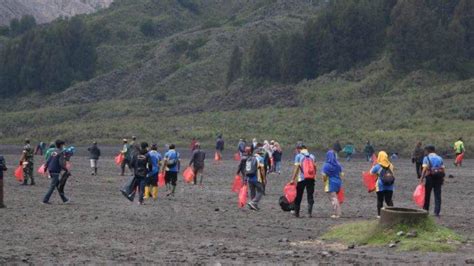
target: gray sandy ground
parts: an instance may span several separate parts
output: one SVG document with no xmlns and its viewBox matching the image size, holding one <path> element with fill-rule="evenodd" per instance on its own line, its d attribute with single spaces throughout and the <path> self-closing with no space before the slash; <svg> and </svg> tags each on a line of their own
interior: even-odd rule
<svg viewBox="0 0 474 266">
<path fill-rule="evenodd" d="M 113 150 L 108 149 L 100 164 L 99 177 L 90 176 L 88 158 L 81 152 L 73 158 L 73 169 L 74 177 L 69 180 L 66 190 L 73 203 L 66 205 L 61 204 L 57 193 L 53 194 L 52 205 L 44 205 L 40 203 L 49 183 L 49 179 L 37 176 L 37 186 L 21 187 L 13 177 L 13 166 L 18 160 L 17 148 L 8 147 L 1 150 L 6 154 L 10 169 L 5 179 L 6 201 L 8 208 L 0 210 L 0 264 L 25 263 L 41 264 L 103 263 L 206 264 L 314 264 L 318 263 L 345 264 L 349 263 L 364 264 L 386 263 L 395 264 L 464 264 L 474 257 L 473 237 L 474 219 L 474 160 L 467 160 L 463 168 L 453 169 L 451 161 L 447 161 L 449 173 L 455 175 L 455 179 L 447 179 L 443 191 L 443 204 L 442 217 L 438 222 L 453 229 L 468 239 L 455 253 L 440 253 L 400 252 L 385 247 L 377 248 L 357 247 L 350 249 L 343 245 L 322 242 L 318 238 L 333 225 L 360 220 L 375 219 L 375 194 L 368 194 L 362 184 L 360 173 L 369 168 L 369 163 L 359 160 L 344 164 L 346 175 L 345 180 L 346 202 L 343 206 L 343 218 L 336 220 L 330 219 L 331 209 L 329 201 L 324 193 L 321 180 L 317 181 L 315 217 L 296 219 L 279 209 L 278 200 L 284 185 L 288 180 L 291 164 L 289 160 L 284 162 L 282 175 L 270 175 L 267 194 L 262 200 L 260 212 L 237 208 L 237 195 L 230 191 L 236 165 L 229 154 L 226 160 L 219 163 L 207 162 L 204 188 L 183 184 L 181 175 L 175 199 L 166 198 L 162 188 L 157 201 L 149 200 L 143 207 L 128 201 L 118 192 L 127 177 L 119 177 L 119 169 L 113 164 Z M 407 160 L 394 161 L 397 168 L 397 177 L 394 201 L 396 206 L 415 207 L 411 200 L 411 195 L 417 183 L 412 164 Z M 41 159 L 37 156 L 35 169 L 41 164 Z"/>
</svg>

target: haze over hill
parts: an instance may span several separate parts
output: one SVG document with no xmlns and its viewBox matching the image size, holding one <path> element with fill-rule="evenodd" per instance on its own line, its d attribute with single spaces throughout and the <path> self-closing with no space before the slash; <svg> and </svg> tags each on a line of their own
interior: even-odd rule
<svg viewBox="0 0 474 266">
<path fill-rule="evenodd" d="M 0 136 L 3 142 L 17 142 L 25 136 L 35 139 L 51 139 L 62 137 L 77 143 L 86 143 L 93 139 L 109 143 L 133 134 L 162 142 L 185 143 L 194 136 L 206 143 L 212 142 L 217 132 L 222 132 L 229 141 L 242 137 L 275 138 L 288 145 L 301 138 L 321 150 L 337 139 L 361 144 L 371 138 L 377 146 L 396 151 L 408 152 L 417 138 L 445 148 L 457 137 L 465 136 L 469 149 L 474 128 L 474 86 L 471 41 L 473 26 L 468 18 L 473 9 L 470 0 L 426 1 L 426 6 L 412 7 L 424 1 L 346 1 L 333 8 L 327 1 L 305 0 L 264 0 L 254 1 L 232 0 L 188 0 L 166 1 L 142 0 L 117 0 L 109 9 L 74 20 L 56 22 L 41 29 L 35 29 L 21 36 L 6 41 L 4 67 L 0 66 L 0 83 L 9 84 L 0 89 L 0 94 L 5 96 L 0 105 L 4 119 L 0 120 Z M 419 34 L 418 25 L 442 25 L 431 34 Z M 438 22 L 437 10 L 440 6 L 450 14 Z M 58 40 L 57 46 L 44 45 L 44 36 Z M 443 49 L 444 44 L 458 44 L 460 49 Z M 411 29 L 410 34 L 398 35 L 396 29 Z M 374 14 L 365 6 L 370 4 L 380 9 Z M 66 43 L 62 40 L 81 44 L 80 49 Z M 452 37 L 443 30 L 461 33 Z M 464 54 L 447 54 L 442 51 L 458 51 Z M 413 17 L 426 19 L 416 22 Z M 37 58 L 56 58 L 49 61 Z"/>
<path fill-rule="evenodd" d="M 108 7 L 114 0 L 2 0 L 0 3 L 0 25 L 8 25 L 13 18 L 20 18 L 25 15 L 30 15 L 34 16 L 38 23 L 47 23 L 59 17 L 71 17 L 78 14 L 91 13 L 96 11 L 99 9 Z"/>
</svg>

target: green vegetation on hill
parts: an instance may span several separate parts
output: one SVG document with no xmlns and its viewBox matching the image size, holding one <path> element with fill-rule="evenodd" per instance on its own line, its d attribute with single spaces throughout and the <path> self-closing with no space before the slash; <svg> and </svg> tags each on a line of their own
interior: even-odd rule
<svg viewBox="0 0 474 266">
<path fill-rule="evenodd" d="M 46 95 L 36 87 L 27 95 L 11 97 L 13 88 L 1 87 L 9 95 L 0 99 L 0 136 L 2 143 L 14 143 L 27 136 L 36 140 L 47 140 L 61 137 L 76 143 L 87 143 L 94 138 L 102 143 L 117 143 L 123 136 L 138 135 L 148 140 L 186 144 L 194 137 L 211 146 L 217 132 L 222 132 L 227 140 L 235 141 L 241 138 L 277 139 L 288 146 L 302 138 L 313 148 L 324 149 L 337 139 L 361 144 L 370 139 L 380 148 L 407 154 L 416 140 L 433 143 L 445 151 L 458 136 L 465 136 L 468 151 L 472 149 L 474 122 L 474 86 L 469 57 L 448 71 L 434 67 L 440 57 L 432 58 L 421 57 L 416 68 L 400 68 L 390 41 L 395 31 L 388 31 L 389 27 L 395 27 L 390 18 L 395 16 L 393 10 L 409 3 L 401 1 L 393 8 L 394 1 L 337 1 L 337 5 L 326 5 L 324 1 L 279 1 L 265 0 L 244 2 L 237 0 L 220 1 L 188 0 L 175 1 L 137 0 L 117 0 L 112 6 L 97 13 L 73 18 L 82 23 L 96 54 L 90 77 L 70 77 L 68 85 L 60 87 L 46 86 L 45 91 L 60 90 Z M 19 42 L 29 34 L 40 35 L 73 21 L 58 20 L 52 24 L 37 28 L 6 42 Z M 466 17 L 450 10 L 452 15 L 437 26 L 446 28 L 457 21 L 466 29 L 472 29 Z M 426 4 L 443 7 L 454 2 L 472 10 L 469 1 L 425 0 Z M 464 42 L 472 42 L 469 31 L 463 30 Z M 469 47 L 462 46 L 464 55 L 469 54 Z M 360 38 L 363 33 L 370 34 L 371 38 Z M 370 15 L 375 11 L 383 11 L 375 17 Z M 372 28 L 374 23 L 384 26 Z M 436 9 L 427 5 L 428 10 Z"/>
</svg>

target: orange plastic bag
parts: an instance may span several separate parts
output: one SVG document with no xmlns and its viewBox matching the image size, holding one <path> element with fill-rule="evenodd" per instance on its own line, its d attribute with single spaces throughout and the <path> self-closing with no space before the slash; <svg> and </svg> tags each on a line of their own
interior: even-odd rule
<svg viewBox="0 0 474 266">
<path fill-rule="evenodd" d="M 158 187 L 164 187 L 165 185 L 165 174 L 164 172 L 160 172 L 158 175 Z"/>
<path fill-rule="evenodd" d="M 115 157 L 115 164 L 119 166 L 123 163 L 124 159 L 125 159 L 124 154 L 121 153 L 119 154 Z"/>
<path fill-rule="evenodd" d="M 363 182 L 366 187 L 367 187 L 368 192 L 372 192 L 375 191 L 376 187 L 377 175 L 373 174 L 372 174 L 368 171 L 366 171 L 362 173 Z"/>
<path fill-rule="evenodd" d="M 184 180 L 186 183 L 190 183 L 194 181 L 194 172 L 192 168 L 193 167 L 187 167 L 184 172 L 183 174 Z"/>
<path fill-rule="evenodd" d="M 223 159 L 222 158 L 221 155 L 217 152 L 215 152 L 215 158 L 214 156 L 215 161 L 219 161 Z"/>
<path fill-rule="evenodd" d="M 456 157 L 455 162 L 457 164 L 462 164 L 462 162 L 464 158 L 464 152 L 460 154 Z"/>
<path fill-rule="evenodd" d="M 243 185 L 240 190 L 239 193 L 238 200 L 238 204 L 239 208 L 241 208 L 245 206 L 247 202 L 248 192 L 248 187 L 247 185 Z"/>
<path fill-rule="evenodd" d="M 241 175 L 236 175 L 234 179 L 234 181 L 232 187 L 232 192 L 239 193 L 240 190 L 243 184 L 242 185 L 242 180 L 240 176 Z"/>
<path fill-rule="evenodd" d="M 14 172 L 14 175 L 17 181 L 22 182 L 24 181 L 24 175 L 23 168 L 20 164 L 20 166 L 18 166 Z"/>
<path fill-rule="evenodd" d="M 297 192 L 296 188 L 296 184 L 294 184 L 288 183 L 284 188 L 284 190 L 283 191 L 286 198 L 290 204 L 294 202 L 296 198 Z"/>
<path fill-rule="evenodd" d="M 46 168 L 45 164 L 42 164 L 38 169 L 37 171 L 40 175 L 45 176 L 46 176 L 46 172 L 45 168 Z"/>
<path fill-rule="evenodd" d="M 343 187 L 342 186 L 337 194 L 337 197 L 340 204 L 344 203 L 345 199 L 345 192 Z"/>
<path fill-rule="evenodd" d="M 238 152 L 234 154 L 234 160 L 236 161 L 240 161 L 241 159 L 240 153 Z"/>
<path fill-rule="evenodd" d="M 416 188 L 413 194 L 413 200 L 418 207 L 423 208 L 425 201 L 425 187 L 423 184 L 419 184 Z"/>
</svg>

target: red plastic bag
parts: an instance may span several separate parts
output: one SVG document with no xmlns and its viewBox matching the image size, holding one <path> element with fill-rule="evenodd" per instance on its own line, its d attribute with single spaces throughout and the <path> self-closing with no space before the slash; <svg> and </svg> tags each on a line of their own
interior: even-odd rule
<svg viewBox="0 0 474 266">
<path fill-rule="evenodd" d="M 121 166 L 122 162 L 123 164 L 124 158 L 125 160 L 124 154 L 121 153 L 119 154 L 115 157 L 115 164 L 119 166 Z"/>
<path fill-rule="evenodd" d="M 215 158 L 214 156 L 215 161 L 219 161 L 223 159 L 222 158 L 221 155 L 217 152 L 215 152 Z"/>
<path fill-rule="evenodd" d="M 46 176 L 46 172 L 45 168 L 46 168 L 45 164 L 42 164 L 38 169 L 37 171 L 40 175 L 45 176 Z"/>
<path fill-rule="evenodd" d="M 247 185 L 243 185 L 240 190 L 239 193 L 238 200 L 238 204 L 239 208 L 241 208 L 245 206 L 247 202 L 248 192 L 248 187 Z"/>
<path fill-rule="evenodd" d="M 165 174 L 164 172 L 160 172 L 158 175 L 158 187 L 164 187 L 165 185 Z"/>
<path fill-rule="evenodd" d="M 457 164 L 462 164 L 462 162 L 464 158 L 464 152 L 460 154 L 456 157 L 455 162 Z"/>
<path fill-rule="evenodd" d="M 73 165 L 70 161 L 67 161 L 66 164 L 66 168 L 69 172 L 70 170 L 71 172 Z"/>
<path fill-rule="evenodd" d="M 190 183 L 194 181 L 194 172 L 192 167 L 187 167 L 184 172 L 183 174 L 184 180 L 186 183 Z"/>
<path fill-rule="evenodd" d="M 24 181 L 24 175 L 23 168 L 20 164 L 20 166 L 18 166 L 14 172 L 14 175 L 17 181 L 22 182 Z"/>
<path fill-rule="evenodd" d="M 363 182 L 366 187 L 367 187 L 369 193 L 375 191 L 376 187 L 377 175 L 373 174 L 372 174 L 368 171 L 366 171 L 362 173 Z"/>
<path fill-rule="evenodd" d="M 286 198 L 290 204 L 294 202 L 296 198 L 297 193 L 296 188 L 296 184 L 294 184 L 288 183 L 284 188 L 284 190 L 283 191 Z"/>
<path fill-rule="evenodd" d="M 413 194 L 413 200 L 418 207 L 423 208 L 425 201 L 425 187 L 423 184 L 419 184 L 416 188 Z"/>
<path fill-rule="evenodd" d="M 242 180 L 240 176 L 241 175 L 236 175 L 234 179 L 234 181 L 232 187 L 232 192 L 239 193 L 240 190 L 243 184 L 242 185 Z"/>
<path fill-rule="evenodd" d="M 240 153 L 238 152 L 234 154 L 234 160 L 236 161 L 240 161 L 241 159 Z"/>
<path fill-rule="evenodd" d="M 345 199 L 345 192 L 343 187 L 342 186 L 337 194 L 337 197 L 340 204 L 344 203 Z"/>
</svg>

